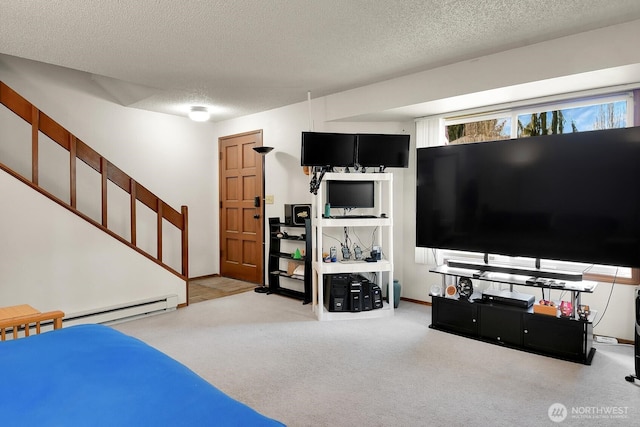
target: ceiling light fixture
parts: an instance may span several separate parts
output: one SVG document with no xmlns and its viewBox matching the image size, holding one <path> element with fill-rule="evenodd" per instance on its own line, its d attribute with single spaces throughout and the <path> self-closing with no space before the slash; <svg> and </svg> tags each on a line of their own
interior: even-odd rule
<svg viewBox="0 0 640 427">
<path fill-rule="evenodd" d="M 190 108 L 189 117 L 191 120 L 201 122 L 208 121 L 210 117 L 210 114 L 207 108 L 202 106 L 194 106 Z"/>
<path fill-rule="evenodd" d="M 272 151 L 274 148 L 275 147 L 264 146 L 260 146 L 258 147 L 253 147 L 253 150 L 262 155 L 265 155 Z"/>
</svg>

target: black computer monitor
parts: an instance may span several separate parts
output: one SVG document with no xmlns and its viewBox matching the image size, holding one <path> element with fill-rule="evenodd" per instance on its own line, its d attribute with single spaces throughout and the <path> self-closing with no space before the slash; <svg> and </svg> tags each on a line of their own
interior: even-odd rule
<svg viewBox="0 0 640 427">
<path fill-rule="evenodd" d="M 410 139 L 409 135 L 397 134 L 357 134 L 356 161 L 358 165 L 365 168 L 374 167 L 383 170 L 387 167 L 402 168 L 407 168 L 409 159 L 409 145 Z"/>
<path fill-rule="evenodd" d="M 371 208 L 375 207 L 374 198 L 374 181 L 327 181 L 326 185 L 327 191 L 327 202 L 333 208 L 343 208 L 347 209 L 364 208 Z"/>
<path fill-rule="evenodd" d="M 355 158 L 356 134 L 313 132 L 302 132 L 301 166 L 336 167 L 351 167 L 355 165 Z"/>
</svg>

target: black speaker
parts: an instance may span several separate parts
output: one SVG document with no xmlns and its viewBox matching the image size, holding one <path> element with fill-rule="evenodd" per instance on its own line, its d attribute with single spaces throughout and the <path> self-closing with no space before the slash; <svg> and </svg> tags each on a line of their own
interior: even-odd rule
<svg viewBox="0 0 640 427">
<path fill-rule="evenodd" d="M 285 220 L 285 224 L 290 225 L 305 225 L 305 219 L 311 219 L 311 204 L 285 204 L 284 207 L 285 212 L 284 216 Z"/>
<path fill-rule="evenodd" d="M 635 373 L 636 377 L 640 377 L 640 286 L 635 291 Z"/>
<path fill-rule="evenodd" d="M 633 383 L 636 379 L 640 379 L 640 287 L 637 287 L 634 292 L 635 300 L 635 316 L 634 339 L 635 343 L 634 346 L 635 352 L 634 356 L 635 364 L 635 374 L 626 375 L 625 380 Z"/>
</svg>

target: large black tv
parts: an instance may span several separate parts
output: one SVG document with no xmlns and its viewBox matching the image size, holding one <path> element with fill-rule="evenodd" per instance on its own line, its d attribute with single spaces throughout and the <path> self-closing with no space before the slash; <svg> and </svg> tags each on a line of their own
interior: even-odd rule
<svg viewBox="0 0 640 427">
<path fill-rule="evenodd" d="M 386 167 L 401 168 L 407 168 L 409 159 L 409 150 L 410 136 L 402 134 L 357 134 L 356 163 L 362 167 L 376 167 L 383 171 Z"/>
<path fill-rule="evenodd" d="M 375 186 L 373 181 L 331 181 L 326 182 L 327 193 L 326 196 L 326 201 L 330 204 L 331 208 L 343 208 L 347 209 L 364 208 L 371 208 L 375 207 L 375 202 L 374 198 Z"/>
<path fill-rule="evenodd" d="M 301 143 L 301 166 L 336 167 L 351 167 L 355 165 L 356 134 L 313 132 L 302 132 Z"/>
<path fill-rule="evenodd" d="M 420 247 L 437 248 L 631 267 L 640 267 L 640 127 L 544 136 L 498 141 L 417 149 L 416 245 Z"/>
</svg>

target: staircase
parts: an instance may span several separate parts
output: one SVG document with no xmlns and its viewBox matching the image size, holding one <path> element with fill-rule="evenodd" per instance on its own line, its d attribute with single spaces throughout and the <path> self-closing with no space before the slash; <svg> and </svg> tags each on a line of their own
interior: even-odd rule
<svg viewBox="0 0 640 427">
<path fill-rule="evenodd" d="M 188 268 L 188 210 L 186 206 L 182 206 L 179 211 L 169 205 L 55 121 L 5 84 L 0 81 L 0 103 L 11 112 L 29 124 L 31 129 L 31 138 L 23 142 L 31 147 L 31 159 L 30 176 L 25 176 L 4 164 L 0 157 L 0 169 L 88 223 L 92 226 L 151 261 L 184 282 L 185 292 L 187 288 Z M 43 145 L 52 142 L 68 153 L 68 168 L 65 172 L 69 177 L 67 197 L 60 197 L 60 192 L 45 189 L 40 183 L 44 178 L 40 176 L 41 160 L 39 156 Z M 78 180 L 87 174 L 78 174 L 79 165 L 78 160 L 82 161 L 94 175 L 93 180 L 99 182 L 98 194 L 93 197 L 99 201 L 99 214 L 83 212 L 78 208 L 78 194 L 84 194 L 90 186 Z M 128 200 L 128 230 L 123 233 L 121 221 L 114 227 L 110 227 L 109 214 L 110 201 L 115 206 L 121 207 L 123 198 L 120 194 L 117 200 L 110 200 L 117 186 L 118 193 L 123 192 Z M 172 264 L 163 255 L 165 235 L 179 236 L 180 265 L 176 266 L 174 254 Z M 155 234 L 155 246 L 149 251 L 149 245 L 139 244 L 138 239 L 141 225 L 146 238 L 151 228 L 151 233 Z M 149 216 L 149 211 L 155 218 L 151 227 L 145 221 Z M 10 204 L 14 201 L 4 198 L 2 204 Z M 168 299 L 175 305 L 175 297 L 169 295 Z M 143 301 L 133 305 L 144 305 L 150 301 Z M 188 304 L 188 298 L 180 306 Z M 6 285 L 2 283 L 0 273 L 0 286 Z M 99 309 L 103 315 L 106 309 Z M 0 307 L 4 303 L 0 297 Z"/>
</svg>

